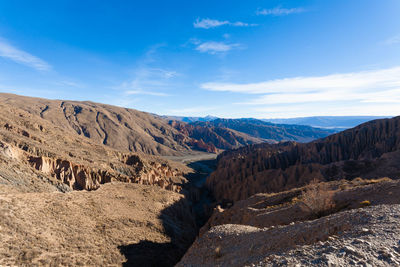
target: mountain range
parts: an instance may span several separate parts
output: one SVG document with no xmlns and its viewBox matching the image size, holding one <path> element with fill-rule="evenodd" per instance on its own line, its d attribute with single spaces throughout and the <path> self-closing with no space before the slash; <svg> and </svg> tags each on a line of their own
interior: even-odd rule
<svg viewBox="0 0 400 267">
<path fill-rule="evenodd" d="M 163 117 L 140 111 L 103 104 L 88 102 L 54 100 L 26 97 L 9 94 L 0 94 L 0 102 L 7 106 L 22 110 L 39 117 L 68 132 L 75 133 L 101 144 L 124 151 L 139 152 L 152 155 L 177 156 L 196 151 L 216 152 L 220 149 L 225 150 L 239 147 L 243 145 L 267 142 L 278 142 L 284 140 L 307 141 L 326 136 L 333 132 L 329 130 L 323 130 L 310 127 L 279 125 L 253 120 L 217 120 L 213 122 L 201 124 L 197 122 L 191 123 L 177 122 L 173 123 Z"/>
<path fill-rule="evenodd" d="M 266 119 L 258 119 L 258 120 L 275 124 L 279 124 L 302 125 L 309 126 L 317 128 L 330 129 L 336 132 L 351 128 L 363 123 L 376 119 L 391 118 L 387 116 L 313 116 L 311 117 L 282 118 L 278 119 L 274 118 Z M 208 122 L 219 119 L 224 119 L 209 115 L 204 117 L 193 117 L 171 116 L 162 116 L 171 120 L 177 120 L 189 123 L 200 122 Z M 242 118 L 242 120 L 257 120 L 252 118 Z"/>
</svg>

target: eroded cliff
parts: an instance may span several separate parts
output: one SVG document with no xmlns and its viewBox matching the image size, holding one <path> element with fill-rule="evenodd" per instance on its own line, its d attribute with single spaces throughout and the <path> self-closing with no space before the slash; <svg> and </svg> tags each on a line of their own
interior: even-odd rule
<svg viewBox="0 0 400 267">
<path fill-rule="evenodd" d="M 341 179 L 353 179 L 357 177 L 372 178 L 386 176 L 395 179 L 399 178 L 400 168 L 397 163 L 400 158 L 400 117 L 386 119 L 369 122 L 352 129 L 321 139 L 306 144 L 291 142 L 276 144 L 266 144 L 254 145 L 223 153 L 219 158 L 217 169 L 206 182 L 208 186 L 218 200 L 227 200 L 232 201 L 244 199 L 256 193 L 265 192 L 277 192 L 304 185 L 315 179 L 322 181 L 327 181 Z"/>
<path fill-rule="evenodd" d="M 183 176 L 189 169 L 183 165 L 148 155 L 116 150 L 87 138 L 68 131 L 62 127 L 27 111 L 4 103 L 0 103 L 0 154 L 6 160 L 30 167 L 36 170 L 38 174 L 48 179 L 60 181 L 71 189 L 78 190 L 84 189 L 89 190 L 97 189 L 100 184 L 117 181 L 136 183 L 150 185 L 156 185 L 162 188 L 177 192 L 181 191 L 182 185 L 186 180 Z"/>
</svg>

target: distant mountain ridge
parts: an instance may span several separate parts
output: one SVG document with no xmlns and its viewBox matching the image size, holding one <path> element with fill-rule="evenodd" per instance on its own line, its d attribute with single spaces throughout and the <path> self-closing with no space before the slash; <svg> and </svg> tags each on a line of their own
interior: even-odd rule
<svg viewBox="0 0 400 267">
<path fill-rule="evenodd" d="M 248 118 L 244 118 L 242 119 L 216 119 L 211 121 L 203 122 L 199 121 L 190 123 L 192 125 L 213 128 L 229 128 L 256 138 L 260 138 L 271 142 L 288 141 L 306 142 L 327 136 L 336 132 L 331 130 L 314 128 L 309 126 L 299 125 L 276 124 L 256 119 Z"/>
<path fill-rule="evenodd" d="M 191 145 L 196 147 L 201 150 L 205 150 L 211 152 L 217 152 L 217 149 L 221 149 L 223 150 L 239 148 L 239 147 L 252 144 L 256 144 L 266 142 L 274 143 L 275 141 L 252 136 L 242 132 L 222 126 L 213 126 L 206 122 L 201 122 L 187 123 L 180 121 L 170 120 L 169 124 L 179 131 L 182 135 L 188 136 L 194 140 L 197 140 Z"/>
<path fill-rule="evenodd" d="M 304 117 L 281 119 L 261 119 L 264 121 L 281 124 L 289 124 L 304 125 L 308 125 L 313 127 L 335 129 L 338 131 L 354 127 L 365 122 L 378 119 L 390 118 L 390 116 L 314 116 L 312 117 Z"/>
<path fill-rule="evenodd" d="M 276 124 L 304 125 L 319 128 L 329 129 L 333 130 L 337 132 L 354 127 L 365 122 L 377 119 L 391 118 L 393 116 L 311 116 L 309 117 L 299 117 L 291 118 L 273 119 L 275 118 L 267 119 L 241 118 L 236 118 L 235 120 L 245 119 L 248 120 L 259 120 Z M 205 122 L 212 121 L 218 119 L 224 119 L 209 115 L 208 115 L 205 117 L 194 117 L 172 116 L 162 116 L 166 118 L 187 122 L 190 123 L 201 121 L 199 122 Z"/>
<path fill-rule="evenodd" d="M 204 122 L 209 121 L 211 121 L 219 118 L 214 116 L 208 115 L 204 117 L 199 117 L 181 116 L 160 116 L 162 117 L 169 120 L 173 120 L 180 121 L 188 123 L 200 121 Z"/>
<path fill-rule="evenodd" d="M 239 200 L 244 199 L 254 194 L 264 192 L 277 192 L 305 185 L 315 179 L 322 181 L 327 181 L 343 179 L 352 179 L 359 177 L 366 179 L 381 177 L 388 177 L 394 179 L 400 179 L 400 168 L 398 163 L 400 158 L 400 116 L 390 119 L 375 120 L 360 125 L 354 128 L 308 143 L 287 142 L 276 144 L 262 144 L 243 147 L 236 150 L 225 152 L 219 156 L 217 169 L 210 176 L 207 180 L 208 187 L 213 191 L 217 200 Z"/>
<path fill-rule="evenodd" d="M 247 145 L 263 143 L 277 143 L 283 141 L 292 141 L 305 142 L 328 136 L 335 132 L 331 130 L 314 128 L 309 126 L 275 124 L 255 119 L 217 119 L 209 121 L 198 121 L 187 123 L 175 120 L 170 120 L 169 123 L 182 134 L 198 141 L 193 144 L 200 149 L 202 148 L 207 151 L 213 152 L 212 145 L 217 149 L 227 150 L 228 149 L 235 149 Z"/>
</svg>

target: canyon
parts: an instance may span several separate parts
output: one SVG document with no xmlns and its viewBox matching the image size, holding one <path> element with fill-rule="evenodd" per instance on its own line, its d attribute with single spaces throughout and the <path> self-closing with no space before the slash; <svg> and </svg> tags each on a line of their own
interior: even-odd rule
<svg viewBox="0 0 400 267">
<path fill-rule="evenodd" d="M 395 238 L 399 232 L 396 221 L 400 200 L 399 166 L 400 154 L 400 117 L 370 121 L 348 130 L 330 135 L 331 131 L 306 126 L 278 125 L 251 119 L 214 119 L 207 121 L 184 122 L 134 110 L 89 102 L 51 100 L 4 94 L 0 94 L 0 198 L 2 213 L 0 217 L 0 237 L 5 241 L 0 248 L 0 265 L 41 266 L 45 265 L 182 266 L 267 266 L 291 264 L 345 265 L 355 263 L 388 266 L 398 263 L 399 250 Z M 361 244 L 369 244 L 369 249 L 363 249 Z"/>
</svg>

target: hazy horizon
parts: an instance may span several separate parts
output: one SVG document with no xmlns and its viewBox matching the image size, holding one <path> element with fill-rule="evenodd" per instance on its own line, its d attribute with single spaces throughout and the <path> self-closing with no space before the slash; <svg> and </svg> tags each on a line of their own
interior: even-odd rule
<svg viewBox="0 0 400 267">
<path fill-rule="evenodd" d="M 17 2 L 1 2 L 2 16 L 0 24 L 0 92 L 55 99 L 85 100 L 132 108 L 160 115 L 183 116 L 213 116 L 227 118 L 294 118 L 316 116 L 400 116 L 400 13 L 400 2 L 393 0 L 377 1 L 261 1 L 204 1 L 195 3 L 184 1 L 149 1 L 142 3 L 115 1 L 111 4 L 94 1 L 64 1 Z"/>
</svg>

